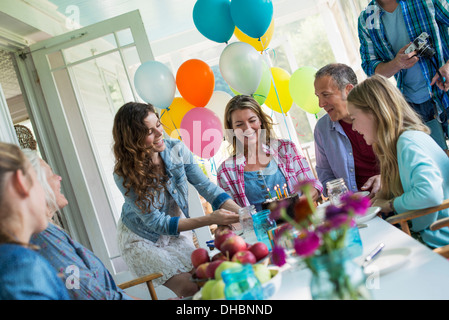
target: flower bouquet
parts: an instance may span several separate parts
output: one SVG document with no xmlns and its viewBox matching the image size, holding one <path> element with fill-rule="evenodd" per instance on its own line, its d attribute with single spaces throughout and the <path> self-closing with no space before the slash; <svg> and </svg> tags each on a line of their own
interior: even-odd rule
<svg viewBox="0 0 449 320">
<path fill-rule="evenodd" d="M 366 299 L 370 297 L 365 285 L 365 276 L 361 268 L 352 261 L 353 256 L 348 246 L 347 238 L 351 230 L 358 231 L 355 221 L 355 216 L 365 214 L 370 205 L 370 198 L 353 193 L 347 193 L 341 197 L 341 206 L 327 205 L 323 217 L 318 217 L 314 203 L 310 196 L 310 190 L 313 186 L 306 181 L 297 186 L 297 191 L 301 190 L 306 197 L 301 197 L 295 207 L 295 217 L 286 214 L 285 208 L 279 207 L 272 211 L 270 218 L 277 220 L 281 219 L 285 221 L 276 232 L 275 243 L 272 253 L 272 262 L 279 266 L 285 265 L 287 256 L 285 248 L 281 243 L 291 243 L 295 254 L 301 258 L 312 272 L 311 293 L 313 299 Z"/>
</svg>

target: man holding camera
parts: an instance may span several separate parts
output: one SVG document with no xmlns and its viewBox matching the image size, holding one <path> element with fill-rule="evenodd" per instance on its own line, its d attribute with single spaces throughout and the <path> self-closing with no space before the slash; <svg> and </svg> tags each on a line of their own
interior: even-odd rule
<svg viewBox="0 0 449 320">
<path fill-rule="evenodd" d="M 446 110 L 449 106 L 449 43 L 449 4 L 447 0 L 372 0 L 364 11 L 360 14 L 358 23 L 362 68 L 369 77 L 375 73 L 390 77 L 394 75 L 398 86 L 411 106 L 422 118 L 432 131 L 431 135 L 434 139 L 448 154 L 446 140 L 448 132 L 447 114 Z"/>
</svg>

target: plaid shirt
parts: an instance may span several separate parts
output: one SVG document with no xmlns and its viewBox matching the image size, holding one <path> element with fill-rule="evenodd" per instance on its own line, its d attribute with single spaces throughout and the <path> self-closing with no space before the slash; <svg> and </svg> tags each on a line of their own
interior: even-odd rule
<svg viewBox="0 0 449 320">
<path fill-rule="evenodd" d="M 268 155 L 272 156 L 285 178 L 290 191 L 292 191 L 298 182 L 306 180 L 311 181 L 314 187 L 321 193 L 323 189 L 322 185 L 314 176 L 306 159 L 298 154 L 295 144 L 289 140 L 278 139 L 272 142 L 270 147 L 263 145 L 264 151 Z M 242 155 L 230 157 L 220 165 L 217 175 L 217 181 L 220 187 L 233 197 L 233 200 L 239 205 L 243 207 L 250 205 L 245 193 L 244 176 L 244 169 L 246 165 L 246 158 Z"/>
<path fill-rule="evenodd" d="M 449 4 L 447 0 L 399 0 L 409 37 L 412 42 L 417 37 L 423 32 L 428 32 L 432 45 L 436 52 L 433 58 L 436 65 L 440 68 L 449 60 Z M 379 7 L 375 0 L 372 0 L 366 8 L 359 16 L 358 25 L 358 29 L 360 44 L 360 51 L 362 62 L 362 68 L 368 76 L 373 75 L 378 64 L 382 62 L 388 62 L 394 59 L 396 55 L 387 39 L 381 17 L 384 13 L 383 9 Z M 429 58 L 423 58 L 418 62 L 428 85 L 429 95 L 429 100 L 432 96 L 439 106 L 443 106 L 449 108 L 449 97 L 435 85 L 431 88 L 430 84 L 433 77 L 437 73 Z M 403 92 L 403 73 L 402 70 L 395 75 L 398 88 Z"/>
</svg>

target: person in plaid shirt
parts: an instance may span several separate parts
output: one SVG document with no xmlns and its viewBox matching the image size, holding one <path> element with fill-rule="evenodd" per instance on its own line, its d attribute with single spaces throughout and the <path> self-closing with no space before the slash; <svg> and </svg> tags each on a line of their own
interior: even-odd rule
<svg viewBox="0 0 449 320">
<path fill-rule="evenodd" d="M 229 194 L 237 204 L 243 207 L 255 204 L 257 210 L 261 210 L 261 204 L 276 195 L 274 186 L 279 185 L 281 189 L 285 185 L 289 194 L 293 192 L 296 185 L 300 182 L 306 180 L 310 181 L 314 187 L 312 197 L 317 200 L 323 189 L 321 183 L 316 179 L 306 159 L 299 154 L 294 143 L 289 140 L 274 138 L 271 118 L 263 112 L 260 105 L 254 98 L 244 95 L 238 95 L 231 99 L 225 109 L 225 121 L 226 137 L 231 144 L 231 156 L 222 163 L 218 170 L 217 179 L 218 185 Z"/>
<path fill-rule="evenodd" d="M 447 150 L 446 139 L 448 128 L 446 110 L 449 106 L 449 97 L 446 93 L 449 88 L 449 71 L 449 6 L 448 0 L 373 0 L 360 15 L 358 21 L 358 27 L 362 67 L 367 75 L 380 74 L 386 77 L 395 76 L 399 88 L 411 106 L 421 117 L 432 130 L 431 135 L 443 149 Z M 418 58 L 415 51 L 408 53 L 404 53 L 414 39 L 420 36 L 423 31 L 430 35 L 429 42 L 435 51 L 435 56 Z"/>
</svg>

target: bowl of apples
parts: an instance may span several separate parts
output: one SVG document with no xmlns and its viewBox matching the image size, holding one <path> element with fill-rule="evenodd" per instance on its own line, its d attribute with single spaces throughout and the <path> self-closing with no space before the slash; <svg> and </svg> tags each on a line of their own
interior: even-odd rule
<svg viewBox="0 0 449 320">
<path fill-rule="evenodd" d="M 278 267 L 268 265 L 270 260 L 270 255 L 268 247 L 263 242 L 257 242 L 251 245 L 247 244 L 243 238 L 230 230 L 224 230 L 216 233 L 214 243 L 219 252 L 211 257 L 206 249 L 198 248 L 192 252 L 191 258 L 195 271 L 191 280 L 196 282 L 201 289 L 192 298 L 195 300 L 206 300 L 225 299 L 224 291 L 225 285 L 221 275 L 222 271 L 232 268 L 236 268 L 244 264 L 251 264 L 255 275 L 261 284 L 263 292 L 264 299 L 268 299 L 272 296 L 279 290 L 281 282 L 281 273 Z"/>
</svg>

